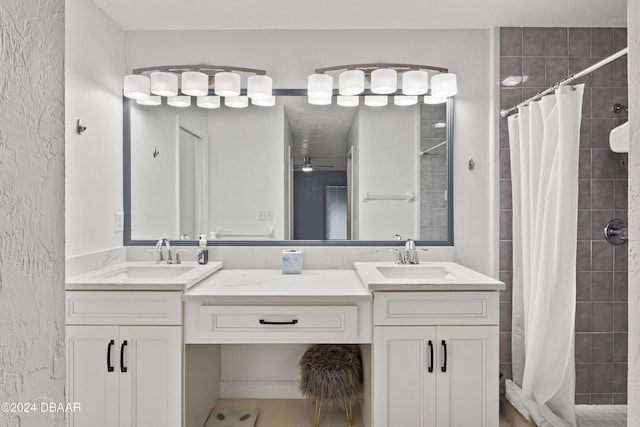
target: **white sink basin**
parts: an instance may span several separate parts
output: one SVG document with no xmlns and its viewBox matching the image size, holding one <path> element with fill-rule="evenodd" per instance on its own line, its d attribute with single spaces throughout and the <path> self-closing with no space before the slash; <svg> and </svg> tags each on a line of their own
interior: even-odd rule
<svg viewBox="0 0 640 427">
<path fill-rule="evenodd" d="M 221 262 L 210 262 L 204 266 L 193 262 L 176 265 L 158 264 L 150 262 L 128 262 L 66 279 L 66 290 L 109 290 L 113 289 L 130 290 L 180 290 L 185 291 L 223 267 Z"/>
<path fill-rule="evenodd" d="M 118 280 L 141 279 L 165 279 L 174 278 L 188 272 L 192 271 L 196 266 L 176 265 L 148 265 L 143 266 L 139 265 L 127 265 L 115 271 L 110 271 L 95 277 L 101 277 L 105 279 Z"/>
<path fill-rule="evenodd" d="M 370 290 L 379 291 L 417 291 L 440 290 L 499 290 L 504 289 L 504 283 L 458 264 L 451 262 L 426 262 L 414 265 L 399 265 L 388 262 L 355 262 L 354 267 L 361 280 Z"/>
<path fill-rule="evenodd" d="M 431 265 L 385 265 L 383 266 L 376 266 L 377 271 L 383 276 L 388 279 L 414 279 L 437 280 L 449 280 L 458 278 L 443 266 Z"/>
</svg>

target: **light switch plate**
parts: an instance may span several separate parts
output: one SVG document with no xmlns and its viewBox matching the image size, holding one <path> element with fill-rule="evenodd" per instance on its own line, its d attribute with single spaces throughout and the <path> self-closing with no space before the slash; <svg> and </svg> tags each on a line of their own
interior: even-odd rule
<svg viewBox="0 0 640 427">
<path fill-rule="evenodd" d="M 115 212 L 114 215 L 114 232 L 116 233 L 123 232 L 124 230 L 124 213 L 122 212 Z"/>
</svg>

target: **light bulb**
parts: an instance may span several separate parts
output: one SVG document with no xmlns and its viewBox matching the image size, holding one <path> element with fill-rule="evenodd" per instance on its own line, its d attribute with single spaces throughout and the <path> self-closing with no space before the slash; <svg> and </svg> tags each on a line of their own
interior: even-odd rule
<svg viewBox="0 0 640 427">
<path fill-rule="evenodd" d="M 147 76 L 139 74 L 135 74 L 133 75 L 126 75 L 124 78 L 124 88 L 123 92 L 126 97 L 133 99 L 142 99 L 148 97 L 150 94 L 150 80 Z"/>
<path fill-rule="evenodd" d="M 208 76 L 202 72 L 192 71 L 186 71 L 182 73 L 181 88 L 181 92 L 186 95 L 193 96 L 204 96 L 208 94 Z"/>
<path fill-rule="evenodd" d="M 218 96 L 202 96 L 197 98 L 197 106 L 202 107 L 200 108 L 212 109 L 219 108 L 220 106 L 220 97 Z"/>
<path fill-rule="evenodd" d="M 387 94 L 395 92 L 397 89 L 397 74 L 396 70 L 388 68 L 382 68 L 374 70 L 371 74 L 371 92 L 378 94 Z"/>
<path fill-rule="evenodd" d="M 247 81 L 247 96 L 252 99 L 269 99 L 272 95 L 272 81 L 271 77 L 263 75 L 255 75 L 249 77 Z"/>
<path fill-rule="evenodd" d="M 214 91 L 216 95 L 223 96 L 239 96 L 241 87 L 241 78 L 238 74 L 230 72 L 217 72 L 214 77 Z"/>
<path fill-rule="evenodd" d="M 152 94 L 163 96 L 176 96 L 178 93 L 178 76 L 175 74 L 167 72 L 152 72 L 150 76 L 150 89 Z"/>
</svg>

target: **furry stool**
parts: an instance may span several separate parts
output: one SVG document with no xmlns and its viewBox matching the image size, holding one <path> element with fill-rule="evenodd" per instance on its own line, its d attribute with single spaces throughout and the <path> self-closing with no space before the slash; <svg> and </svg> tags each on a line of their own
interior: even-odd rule
<svg viewBox="0 0 640 427">
<path fill-rule="evenodd" d="M 332 405 L 344 405 L 349 425 L 353 425 L 352 408 L 352 403 L 358 392 L 362 382 L 362 364 L 358 345 L 345 345 L 320 344 L 310 346 L 302 357 L 299 363 L 301 375 L 300 389 L 304 396 L 315 399 L 315 427 L 319 425 L 321 408 L 323 404 Z"/>
</svg>

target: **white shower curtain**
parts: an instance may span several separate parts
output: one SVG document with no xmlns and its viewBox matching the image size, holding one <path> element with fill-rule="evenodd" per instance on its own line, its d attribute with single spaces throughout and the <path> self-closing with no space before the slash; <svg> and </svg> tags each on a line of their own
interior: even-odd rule
<svg viewBox="0 0 640 427">
<path fill-rule="evenodd" d="M 513 197 L 513 304 L 512 349 L 513 381 L 521 386 L 524 403 L 538 426 L 575 427 L 575 372 L 574 345 L 576 293 L 575 273 L 577 234 L 578 168 L 580 125 L 584 85 L 559 87 L 555 93 L 519 109 L 517 116 L 508 117 Z"/>
</svg>

